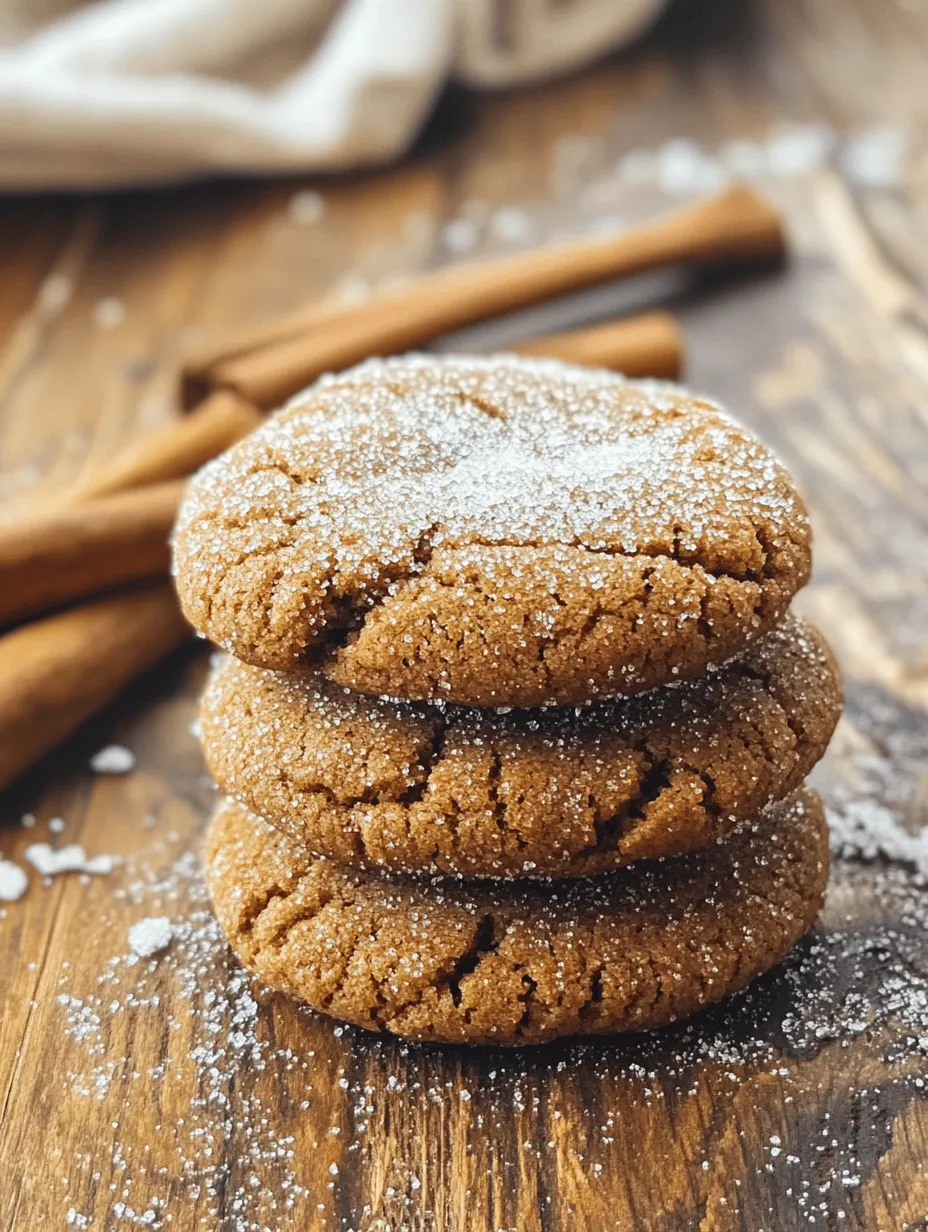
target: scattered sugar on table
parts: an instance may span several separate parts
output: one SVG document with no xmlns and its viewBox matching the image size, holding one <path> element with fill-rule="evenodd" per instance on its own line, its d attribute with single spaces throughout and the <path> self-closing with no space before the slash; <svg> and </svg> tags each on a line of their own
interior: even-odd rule
<svg viewBox="0 0 928 1232">
<path fill-rule="evenodd" d="M 88 857 L 82 845 L 72 843 L 55 850 L 48 842 L 29 844 L 24 853 L 25 857 L 42 876 L 51 877 L 68 872 L 75 872 L 91 874 L 109 874 L 115 866 L 116 861 L 113 856 L 104 854 L 93 857 Z"/>
</svg>

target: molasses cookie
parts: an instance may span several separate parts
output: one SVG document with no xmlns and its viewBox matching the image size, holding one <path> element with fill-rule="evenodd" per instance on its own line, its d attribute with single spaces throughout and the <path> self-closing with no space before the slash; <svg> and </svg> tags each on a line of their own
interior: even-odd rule
<svg viewBox="0 0 928 1232">
<path fill-rule="evenodd" d="M 706 846 L 797 788 L 823 754 L 841 711 L 837 669 L 819 633 L 791 616 L 743 657 L 703 679 L 581 709 L 498 711 L 384 701 L 349 692 L 314 673 L 272 673 L 226 658 L 214 668 L 203 699 L 201 722 L 207 762 L 221 789 L 319 855 L 386 869 L 504 877 L 578 876 Z"/>
<path fill-rule="evenodd" d="M 788 475 L 762 444 L 714 403 L 670 384 L 630 382 L 612 373 L 508 356 L 481 358 L 411 356 L 368 362 L 344 374 L 324 378 L 194 477 L 180 513 L 174 544 L 177 585 L 186 615 L 198 630 L 245 662 L 277 670 L 316 665 L 330 680 L 365 693 L 489 706 L 567 704 L 632 693 L 695 676 L 742 653 L 779 620 L 809 574 L 810 534 L 805 511 Z"/>
<path fill-rule="evenodd" d="M 635 867 L 584 881 L 518 883 L 421 880 L 354 871 L 314 856 L 233 802 L 225 801 L 211 824 L 206 847 L 207 881 L 217 916 L 237 956 L 269 984 L 340 1020 L 418 1040 L 527 1045 L 578 1033 L 600 1034 L 660 1026 L 718 1000 L 780 961 L 816 918 L 823 900 L 828 870 L 827 831 L 819 798 L 806 791 L 698 855 Z"/>
</svg>

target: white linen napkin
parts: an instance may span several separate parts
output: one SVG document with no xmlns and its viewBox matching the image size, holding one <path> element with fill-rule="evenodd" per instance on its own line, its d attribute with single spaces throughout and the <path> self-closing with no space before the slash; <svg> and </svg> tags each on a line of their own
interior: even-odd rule
<svg viewBox="0 0 928 1232">
<path fill-rule="evenodd" d="M 332 170 L 383 163 L 399 155 L 413 141 L 444 81 L 451 76 L 480 88 L 505 86 L 564 73 L 637 35 L 666 0 L 363 0 L 44 0 L 0 0 L 0 188 L 83 188 L 172 180 L 212 174 Z"/>
</svg>

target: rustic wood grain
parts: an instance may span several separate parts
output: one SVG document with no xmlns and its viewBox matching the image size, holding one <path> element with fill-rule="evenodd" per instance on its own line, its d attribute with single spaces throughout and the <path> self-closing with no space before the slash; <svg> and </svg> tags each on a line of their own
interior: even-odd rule
<svg viewBox="0 0 928 1232">
<path fill-rule="evenodd" d="M 928 1042 L 918 1044 L 899 989 L 928 986 L 928 909 L 899 868 L 839 862 L 820 929 L 746 997 L 655 1036 L 513 1052 L 410 1047 L 344 1030 L 258 988 L 253 1044 L 238 1041 L 236 967 L 218 945 L 202 939 L 206 911 L 182 853 L 195 848 L 214 798 L 190 727 L 206 661 L 192 648 L 148 676 L 0 799 L 0 852 L 21 862 L 27 843 L 49 838 L 48 819 L 65 818 L 64 839 L 126 858 L 109 877 L 39 879 L 0 917 L 0 1228 L 301 1229 L 423 1231 L 789 1232 L 809 1228 L 882 1232 L 928 1227 Z M 928 10 L 887 0 L 680 0 L 642 45 L 569 83 L 479 100 L 453 92 L 418 152 L 392 172 L 317 184 L 327 203 L 324 226 L 300 226 L 288 209 L 296 184 L 226 184 L 102 198 L 0 202 L 0 491 L 3 516 L 14 516 L 171 417 L 177 357 L 187 349 L 293 309 L 318 293 L 342 294 L 450 259 L 440 228 L 464 209 L 523 208 L 540 237 L 569 233 L 600 217 L 641 218 L 667 201 L 616 188 L 612 168 L 626 151 L 689 135 L 710 148 L 785 120 L 822 120 L 843 131 L 876 121 L 907 124 L 913 142 L 904 189 L 855 187 L 834 166 L 767 185 L 793 224 L 795 259 L 785 273 L 637 287 L 637 300 L 671 302 L 688 333 L 691 383 L 725 399 L 779 449 L 806 491 L 817 533 L 816 578 L 799 605 L 826 629 L 847 675 L 849 711 L 819 780 L 833 791 L 871 764 L 890 769 L 873 798 L 903 810 L 913 833 L 928 820 L 928 205 L 924 77 Z M 158 913 L 197 924 L 150 967 L 124 965 L 130 923 Z M 124 778 L 90 775 L 88 756 L 113 739 L 136 751 L 138 767 Z M 605 306 L 603 300 L 567 307 L 551 329 Z M 849 1029 L 860 1004 L 880 1008 L 865 1028 Z M 481 346 L 513 339 L 504 322 L 480 337 Z M 99 305 L 110 298 L 125 306 L 121 322 Z M 506 246 L 484 231 L 479 252 Z"/>
</svg>

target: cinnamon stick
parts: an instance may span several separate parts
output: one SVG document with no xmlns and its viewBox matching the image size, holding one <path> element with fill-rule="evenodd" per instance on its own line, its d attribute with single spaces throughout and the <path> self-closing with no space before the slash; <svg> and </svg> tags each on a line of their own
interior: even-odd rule
<svg viewBox="0 0 928 1232">
<path fill-rule="evenodd" d="M 182 379 L 185 405 L 192 405 L 213 388 L 228 388 L 263 408 L 276 405 L 324 372 L 342 369 L 367 357 L 403 351 L 462 325 L 601 282 L 664 267 L 736 260 L 781 258 L 786 244 L 780 213 L 750 188 L 736 185 L 718 196 L 619 235 L 574 241 L 504 258 L 449 267 L 424 276 L 402 288 L 351 307 L 319 305 L 187 365 Z"/>
<path fill-rule="evenodd" d="M 684 345 L 680 331 L 673 317 L 666 313 L 655 312 L 529 340 L 512 348 L 519 354 L 560 359 L 580 365 L 612 369 L 631 377 L 653 377 L 677 380 L 683 367 Z"/>
<path fill-rule="evenodd" d="M 134 580 L 166 572 L 170 561 L 169 536 L 186 481 L 174 480 L 83 502 L 14 523 L 0 525 L 0 625 Z"/>
<path fill-rule="evenodd" d="M 67 493 L 67 500 L 84 500 L 188 475 L 253 429 L 262 419 L 254 405 L 231 391 L 220 391 L 195 410 L 131 446 L 84 483 Z"/>
<path fill-rule="evenodd" d="M 41 755 L 67 736 L 140 672 L 151 665 L 190 634 L 169 582 L 164 580 L 102 599 L 24 626 L 0 637 L 0 790 Z"/>
</svg>

